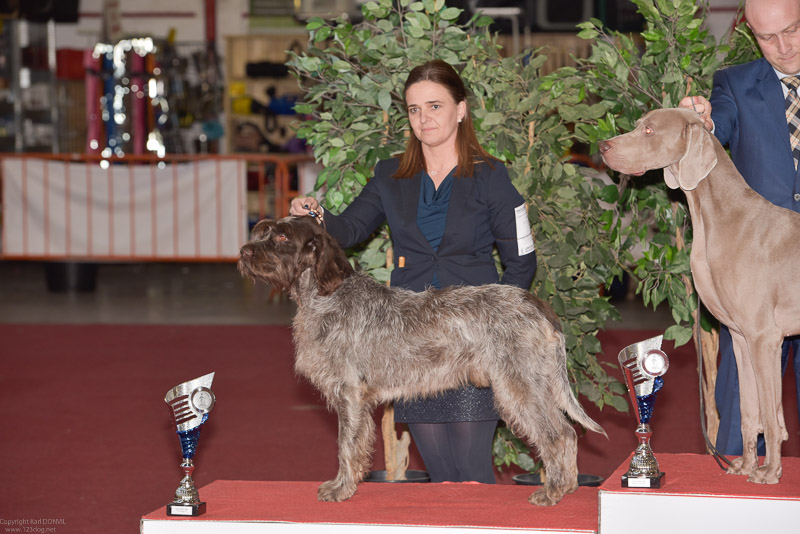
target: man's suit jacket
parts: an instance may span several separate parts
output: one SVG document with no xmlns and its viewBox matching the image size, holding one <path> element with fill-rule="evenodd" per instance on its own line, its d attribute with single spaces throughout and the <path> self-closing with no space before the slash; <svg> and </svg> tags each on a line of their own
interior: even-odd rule
<svg viewBox="0 0 800 534">
<path fill-rule="evenodd" d="M 421 291 L 431 284 L 435 271 L 441 287 L 456 285 L 479 285 L 499 282 L 529 289 L 536 269 L 536 257 L 530 236 L 518 236 L 516 215 L 524 206 L 524 200 L 511 183 L 505 165 L 497 160 L 490 166 L 485 163 L 476 164 L 474 177 L 455 177 L 448 208 L 444 234 L 437 252 L 433 249 L 417 226 L 417 211 L 422 180 L 424 175 L 422 171 L 410 178 L 392 178 L 400 162 L 395 158 L 378 162 L 373 177 L 346 210 L 338 216 L 325 213 L 325 228 L 345 249 L 366 240 L 384 221 L 388 221 L 393 243 L 394 267 L 391 280 L 392 286 Z M 500 281 L 492 254 L 493 245 L 497 246 L 505 270 Z M 524 254 L 520 254 L 520 242 L 524 248 L 525 241 L 530 245 Z"/>
<path fill-rule="evenodd" d="M 732 160 L 751 188 L 776 205 L 800 212 L 800 174 L 794 168 L 788 128 L 785 116 L 785 102 L 780 81 L 772 66 L 762 58 L 751 62 L 719 71 L 715 75 L 711 98 L 712 116 L 715 128 L 714 133 L 723 145 L 729 145 Z"/>
</svg>

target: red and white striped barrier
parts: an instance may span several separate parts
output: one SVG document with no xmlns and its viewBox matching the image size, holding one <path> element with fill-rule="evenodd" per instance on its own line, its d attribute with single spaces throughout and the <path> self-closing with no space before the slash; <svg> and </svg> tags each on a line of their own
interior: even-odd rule
<svg viewBox="0 0 800 534">
<path fill-rule="evenodd" d="M 72 157 L 27 156 L 3 158 L 2 163 L 2 230 L 0 245 L 0 259 L 42 259 L 172 261 L 214 261 L 237 260 L 240 247 L 248 240 L 247 185 L 247 165 L 258 167 L 259 212 L 262 217 L 267 211 L 264 194 L 269 179 L 275 190 L 274 216 L 287 215 L 289 198 L 297 192 L 289 191 L 289 166 L 311 160 L 305 156 L 181 157 L 169 160 L 136 157 L 113 159 L 110 164 L 92 156 Z M 268 177 L 265 168 L 269 162 L 275 174 Z"/>
</svg>

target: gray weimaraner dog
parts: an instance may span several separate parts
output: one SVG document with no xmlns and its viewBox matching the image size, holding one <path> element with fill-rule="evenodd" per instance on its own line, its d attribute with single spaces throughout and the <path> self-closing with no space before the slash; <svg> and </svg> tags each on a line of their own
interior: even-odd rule
<svg viewBox="0 0 800 534">
<path fill-rule="evenodd" d="M 662 109 L 652 111 L 640 119 L 635 130 L 600 143 L 600 150 L 606 165 L 622 173 L 639 176 L 648 170 L 663 168 L 665 182 L 672 189 L 681 188 L 686 194 L 693 227 L 691 269 L 697 290 L 705 305 L 719 320 L 730 328 L 738 367 L 744 455 L 734 461 L 728 473 L 749 475 L 748 481 L 760 483 L 778 483 L 781 473 L 781 443 L 788 439 L 781 402 L 780 348 L 784 337 L 800 334 L 800 277 L 796 274 L 800 260 L 800 214 L 772 204 L 749 187 L 717 139 L 704 128 L 699 116 L 690 109 Z M 766 455 L 764 465 L 759 468 L 755 441 L 760 432 L 765 433 Z"/>
</svg>

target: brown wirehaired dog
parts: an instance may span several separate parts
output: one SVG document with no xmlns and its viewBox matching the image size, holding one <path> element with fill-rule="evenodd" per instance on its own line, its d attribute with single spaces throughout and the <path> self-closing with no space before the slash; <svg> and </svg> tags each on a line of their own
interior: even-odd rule
<svg viewBox="0 0 800 534">
<path fill-rule="evenodd" d="M 363 273 L 355 272 L 337 242 L 310 216 L 261 221 L 254 228 L 251 241 L 242 247 L 238 266 L 241 274 L 289 293 L 299 306 L 293 324 L 297 372 L 310 380 L 319 389 L 339 418 L 339 469 L 336 477 L 318 487 L 319 500 L 340 501 L 350 498 L 370 466 L 374 426 L 371 414 L 376 405 L 404 397 L 429 396 L 470 383 L 479 386 L 492 386 L 498 413 L 514 431 L 535 446 L 546 470 L 546 484 L 528 498 L 532 504 L 551 506 L 578 488 L 577 435 L 567 416 L 589 429 L 606 435 L 602 428 L 587 416 L 571 392 L 567 376 L 565 345 L 557 317 L 545 303 L 525 290 L 505 285 L 461 286 L 418 293 L 382 285 Z"/>
</svg>

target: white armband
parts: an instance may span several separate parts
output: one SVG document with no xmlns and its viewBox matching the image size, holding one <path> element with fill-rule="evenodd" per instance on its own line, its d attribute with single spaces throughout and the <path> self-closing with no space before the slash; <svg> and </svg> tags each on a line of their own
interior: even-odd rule
<svg viewBox="0 0 800 534">
<path fill-rule="evenodd" d="M 526 208 L 524 204 L 523 204 L 515 208 L 516 234 L 518 249 L 518 255 L 521 256 L 529 254 L 535 250 L 535 246 L 533 238 Z"/>
</svg>

